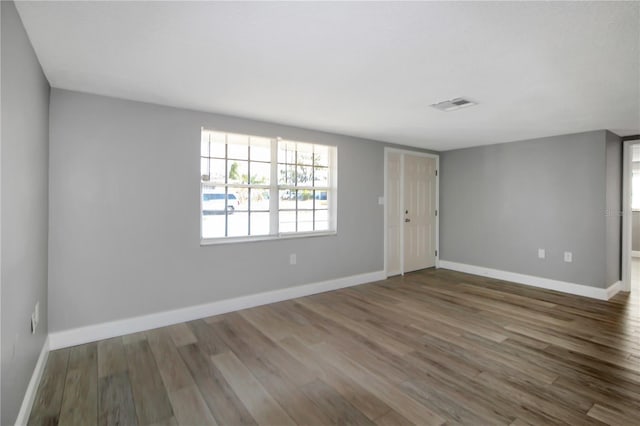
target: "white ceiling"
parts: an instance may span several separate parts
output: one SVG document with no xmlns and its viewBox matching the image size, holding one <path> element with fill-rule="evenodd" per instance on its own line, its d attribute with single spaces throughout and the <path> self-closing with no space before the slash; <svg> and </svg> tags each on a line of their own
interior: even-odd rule
<svg viewBox="0 0 640 426">
<path fill-rule="evenodd" d="M 54 87 L 211 112 L 221 113 L 440 150 L 607 128 L 622 136 L 640 133 L 640 3 L 636 2 L 411 2 L 316 2 L 46 2 L 19 2 L 18 10 L 46 75 Z M 432 108 L 430 104 L 457 97 L 467 97 L 480 105 L 446 113 Z"/>
</svg>

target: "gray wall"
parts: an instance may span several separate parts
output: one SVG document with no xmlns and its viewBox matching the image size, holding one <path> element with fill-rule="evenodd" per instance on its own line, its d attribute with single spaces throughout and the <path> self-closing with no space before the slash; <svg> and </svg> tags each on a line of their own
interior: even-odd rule
<svg viewBox="0 0 640 426">
<path fill-rule="evenodd" d="M 50 329 L 56 331 L 220 300 L 227 298 L 375 271 L 383 270 L 383 207 L 376 202 L 383 192 L 384 145 L 376 142 L 272 124 L 53 89 L 51 106 L 50 213 L 50 262 L 49 277 Z M 339 146 L 338 236 L 206 246 L 199 246 L 199 142 L 201 126 L 227 131 L 289 138 Z M 289 253 L 297 253 L 297 265 L 289 266 Z"/>
<path fill-rule="evenodd" d="M 2 376 L 2 410 L 1 424 L 8 425 L 14 422 L 47 333 L 47 246 L 48 224 L 48 142 L 49 86 L 20 21 L 13 2 L 2 1 L 1 6 L 1 92 L 2 114 L 1 149 L 1 243 L 2 247 L 1 270 L 2 298 L 1 316 Z M 40 323 L 37 333 L 32 336 L 29 330 L 30 318 L 36 302 L 40 302 Z"/>
<path fill-rule="evenodd" d="M 607 249 L 615 250 L 613 231 L 620 219 L 605 219 L 606 204 L 620 206 L 614 194 L 616 182 L 613 158 L 617 155 L 613 146 L 607 144 L 605 131 L 583 133 L 449 151 L 441 153 L 441 206 L 440 239 L 441 259 L 602 288 L 609 285 L 613 276 L 620 273 L 613 266 L 613 257 L 606 254 Z M 573 251 L 573 262 L 566 264 L 563 260 L 563 251 Z M 546 248 L 546 259 L 540 261 L 537 257 L 537 248 Z"/>
<path fill-rule="evenodd" d="M 606 215 L 605 219 L 606 227 L 606 242 L 605 246 L 606 266 L 606 271 L 605 284 L 607 287 L 621 279 L 621 253 L 622 211 L 622 142 L 618 136 L 608 131 L 605 132 L 606 150 Z"/>
</svg>

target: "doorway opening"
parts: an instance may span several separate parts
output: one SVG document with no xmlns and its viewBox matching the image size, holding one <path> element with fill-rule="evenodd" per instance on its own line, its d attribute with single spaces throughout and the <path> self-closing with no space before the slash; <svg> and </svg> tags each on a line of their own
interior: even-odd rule
<svg viewBox="0 0 640 426">
<path fill-rule="evenodd" d="M 623 150 L 623 193 L 622 268 L 623 291 L 630 291 L 633 298 L 640 301 L 640 138 L 635 137 L 624 141 Z"/>
<path fill-rule="evenodd" d="M 401 275 L 407 272 L 438 266 L 438 227 L 439 223 L 438 210 L 438 182 L 439 155 L 389 148 L 385 148 L 385 157 L 384 178 L 385 182 L 384 247 L 384 268 L 386 276 Z"/>
</svg>

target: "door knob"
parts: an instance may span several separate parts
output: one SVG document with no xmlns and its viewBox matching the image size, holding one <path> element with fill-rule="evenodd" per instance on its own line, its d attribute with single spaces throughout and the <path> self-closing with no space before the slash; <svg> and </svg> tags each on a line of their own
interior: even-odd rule
<svg viewBox="0 0 640 426">
<path fill-rule="evenodd" d="M 405 220 L 406 223 L 410 222 L 410 220 L 411 219 L 407 218 Z"/>
</svg>

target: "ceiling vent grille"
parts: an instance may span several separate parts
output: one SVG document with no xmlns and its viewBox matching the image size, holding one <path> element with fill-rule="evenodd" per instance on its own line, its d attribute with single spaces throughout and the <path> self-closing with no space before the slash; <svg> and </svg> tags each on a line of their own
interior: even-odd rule
<svg viewBox="0 0 640 426">
<path fill-rule="evenodd" d="M 477 105 L 477 103 L 468 99 L 462 98 L 457 98 L 430 105 L 439 110 L 447 112 L 453 111 L 464 108 L 472 106 Z"/>
</svg>

